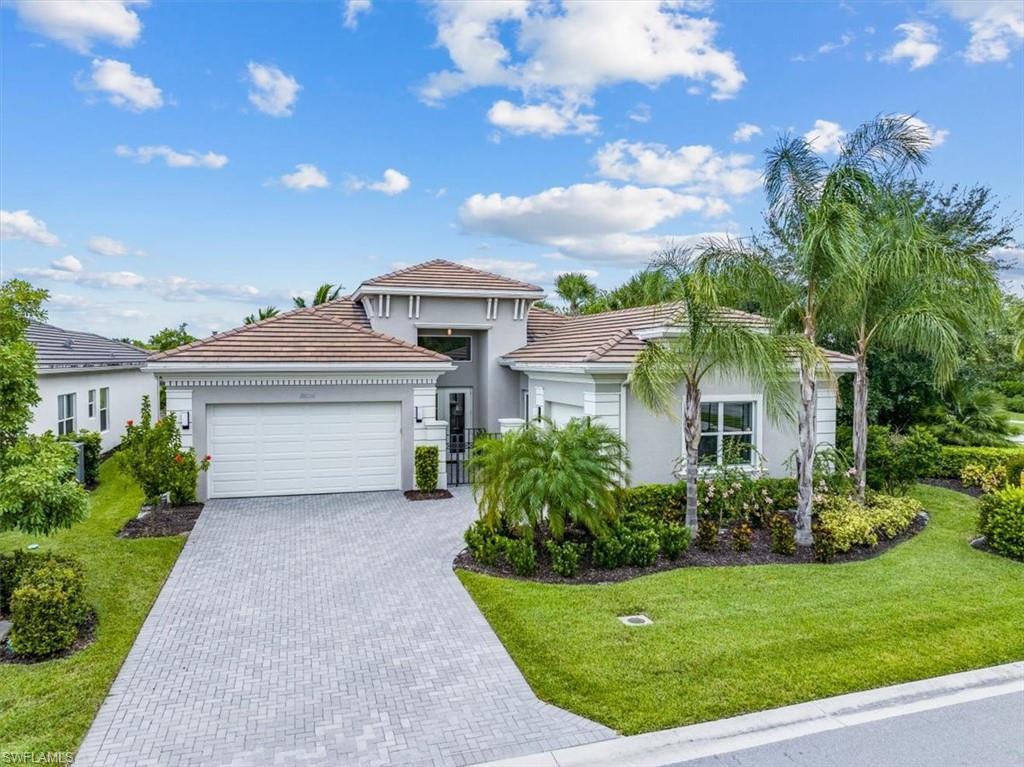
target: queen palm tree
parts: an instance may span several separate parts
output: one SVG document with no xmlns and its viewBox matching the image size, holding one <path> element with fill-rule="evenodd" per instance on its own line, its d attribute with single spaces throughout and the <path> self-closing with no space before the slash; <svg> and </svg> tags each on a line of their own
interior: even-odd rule
<svg viewBox="0 0 1024 767">
<path fill-rule="evenodd" d="M 279 310 L 275 307 L 273 305 L 260 308 L 256 314 L 249 314 L 244 319 L 244 324 L 247 325 L 277 316 L 279 314 Z"/>
<path fill-rule="evenodd" d="M 345 288 L 340 284 L 336 285 L 329 283 L 324 283 L 319 286 L 315 292 L 310 305 L 315 306 L 337 299 L 340 293 Z M 294 296 L 293 301 L 296 308 L 307 308 L 307 301 L 301 296 Z"/>
<path fill-rule="evenodd" d="M 598 297 L 598 289 L 586 274 L 579 272 L 566 272 L 558 276 L 555 281 L 555 292 L 567 305 L 567 313 L 571 315 L 578 315 L 588 303 Z"/>
<path fill-rule="evenodd" d="M 864 124 L 843 140 L 836 160 L 829 162 L 816 152 L 810 141 L 802 137 L 785 136 L 768 153 L 763 177 L 767 203 L 768 246 L 751 246 L 729 239 L 710 242 L 702 254 L 698 272 L 717 277 L 713 284 L 730 286 L 724 295 L 756 300 L 762 309 L 776 317 L 778 330 L 799 331 L 806 341 L 800 356 L 797 469 L 798 493 L 796 540 L 801 545 L 812 544 L 811 519 L 813 503 L 813 470 L 816 447 L 817 386 L 820 379 L 831 380 L 831 373 L 817 346 L 822 317 L 845 313 L 855 294 L 844 281 L 863 248 L 864 209 L 880 184 L 924 165 L 929 139 L 921 127 L 904 116 L 882 116 Z"/>
<path fill-rule="evenodd" d="M 677 276 L 672 270 L 655 261 L 645 269 L 631 276 L 626 282 L 611 290 L 600 293 L 598 297 L 586 303 L 582 309 L 585 314 L 653 305 L 676 300 L 679 296 L 680 284 Z"/>
<path fill-rule="evenodd" d="M 634 395 L 648 409 L 674 417 L 682 385 L 686 480 L 686 524 L 695 532 L 697 525 L 697 489 L 701 424 L 702 383 L 708 375 L 740 375 L 763 388 L 766 410 L 774 420 L 791 413 L 791 398 L 789 356 L 801 343 L 799 337 L 767 333 L 765 328 L 738 320 L 708 298 L 715 293 L 708 291 L 703 279 L 694 279 L 689 258 L 681 252 L 662 254 L 661 261 L 678 265 L 677 292 L 681 306 L 678 318 L 680 332 L 662 341 L 649 342 L 636 358 L 629 380 Z"/>
</svg>

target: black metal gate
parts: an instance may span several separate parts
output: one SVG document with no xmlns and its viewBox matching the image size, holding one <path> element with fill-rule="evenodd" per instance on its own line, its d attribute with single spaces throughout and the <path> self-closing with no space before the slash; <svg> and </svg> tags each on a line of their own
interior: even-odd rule
<svg viewBox="0 0 1024 767">
<path fill-rule="evenodd" d="M 450 433 L 448 437 L 446 469 L 447 473 L 447 481 L 449 486 L 465 485 L 470 483 L 470 474 L 468 464 L 472 449 L 477 438 L 489 435 L 485 429 L 466 429 Z"/>
</svg>

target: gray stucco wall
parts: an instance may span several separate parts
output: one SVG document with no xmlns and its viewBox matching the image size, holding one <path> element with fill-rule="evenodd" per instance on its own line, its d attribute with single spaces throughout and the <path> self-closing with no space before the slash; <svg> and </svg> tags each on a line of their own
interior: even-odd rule
<svg viewBox="0 0 1024 767">
<path fill-rule="evenodd" d="M 197 386 L 192 389 L 193 435 L 195 451 L 200 456 L 208 454 L 206 409 L 210 404 L 249 404 L 339 402 L 399 402 L 401 406 L 401 457 L 403 489 L 413 489 L 414 422 L 413 415 L 413 384 L 379 384 L 369 385 L 348 385 L 322 386 L 277 385 L 267 386 Z M 207 499 L 207 482 L 205 474 L 201 474 L 198 489 L 200 499 Z"/>
</svg>

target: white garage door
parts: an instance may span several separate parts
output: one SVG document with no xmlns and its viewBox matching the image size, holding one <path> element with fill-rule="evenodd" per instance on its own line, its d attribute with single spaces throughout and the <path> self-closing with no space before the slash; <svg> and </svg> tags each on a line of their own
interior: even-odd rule
<svg viewBox="0 0 1024 767">
<path fill-rule="evenodd" d="M 283 403 L 279 404 L 210 405 L 207 410 L 207 449 L 213 458 L 208 476 L 209 497 L 265 496 L 401 489 L 400 403 Z"/>
<path fill-rule="evenodd" d="M 553 421 L 556 426 L 561 427 L 565 426 L 571 418 L 584 418 L 584 412 L 583 407 L 556 402 L 548 402 L 548 417 Z"/>
</svg>

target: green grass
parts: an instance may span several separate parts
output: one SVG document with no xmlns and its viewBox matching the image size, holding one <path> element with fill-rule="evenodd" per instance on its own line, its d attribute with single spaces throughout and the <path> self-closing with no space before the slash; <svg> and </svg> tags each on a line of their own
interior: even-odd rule
<svg viewBox="0 0 1024 767">
<path fill-rule="evenodd" d="M 38 542 L 40 547 L 78 555 L 85 565 L 88 601 L 96 608 L 99 619 L 96 640 L 90 647 L 67 658 L 31 665 L 0 665 L 0 752 L 74 751 L 83 737 L 185 541 L 181 538 L 122 540 L 114 536 L 126 520 L 136 515 L 143 497 L 134 482 L 119 470 L 119 460 L 116 456 L 102 464 L 100 485 L 91 495 L 90 515 L 86 521 L 46 539 L 11 533 L 0 535 L 0 552 Z"/>
<path fill-rule="evenodd" d="M 920 486 L 913 491 L 933 515 L 930 525 L 916 537 L 873 560 L 837 565 L 789 565 L 719 568 L 685 568 L 615 584 L 595 586 L 560 586 L 502 579 L 465 572 L 458 574 L 540 698 L 630 734 L 720 718 L 844 693 L 1024 659 L 1024 565 L 970 548 L 977 502 L 953 491 Z M 645 612 L 656 624 L 642 629 L 621 626 L 616 615 Z"/>
</svg>

